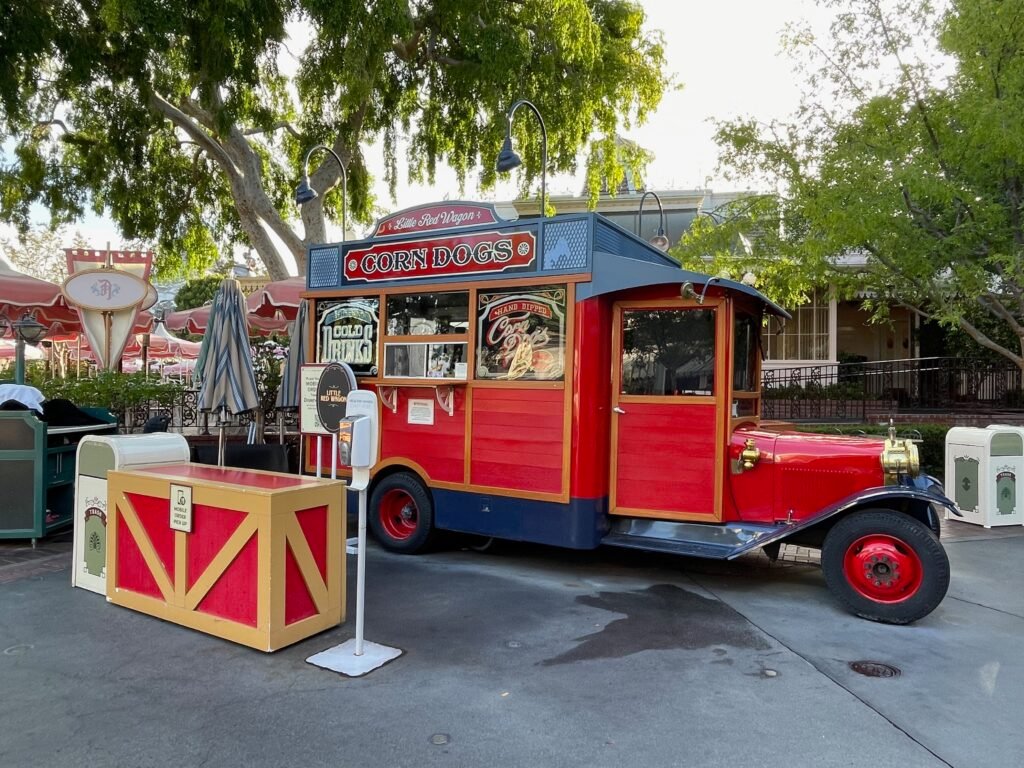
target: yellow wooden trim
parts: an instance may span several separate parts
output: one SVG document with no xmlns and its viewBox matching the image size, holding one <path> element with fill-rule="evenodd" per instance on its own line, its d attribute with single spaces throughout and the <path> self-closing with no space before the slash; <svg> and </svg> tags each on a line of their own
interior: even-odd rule
<svg viewBox="0 0 1024 768">
<path fill-rule="evenodd" d="M 271 603 L 271 591 L 270 576 L 273 572 L 274 563 L 272 559 L 271 540 L 273 527 L 273 518 L 257 519 L 257 558 L 259 579 L 257 597 L 257 627 L 264 631 L 269 631 L 273 629 Z"/>
<path fill-rule="evenodd" d="M 258 528 L 258 518 L 247 514 L 246 517 L 228 539 L 185 595 L 185 608 L 190 611 L 195 609 L 234 560 Z"/>
<path fill-rule="evenodd" d="M 122 493 L 119 502 L 121 514 L 132 535 L 135 542 L 163 597 L 165 602 L 173 602 L 174 586 L 166 570 L 135 511 L 125 493 Z"/>
<path fill-rule="evenodd" d="M 392 344 L 425 343 L 434 344 L 446 343 L 451 344 L 468 344 L 468 333 L 463 333 L 459 334 L 418 334 L 388 335 L 384 336 L 385 343 Z"/>
<path fill-rule="evenodd" d="M 323 613 L 328 607 L 328 588 L 321 576 L 308 542 L 293 512 L 290 519 L 285 520 L 283 526 L 285 537 L 303 579 L 316 608 L 318 614 Z"/>
<path fill-rule="evenodd" d="M 568 497 L 570 493 L 571 476 L 573 396 L 575 381 L 575 284 L 569 283 L 566 289 L 566 327 L 563 354 L 564 389 L 563 396 L 563 436 L 561 491 L 560 496 Z"/>
<path fill-rule="evenodd" d="M 733 333 L 732 328 L 733 306 L 731 301 L 726 301 L 716 313 L 715 371 L 716 411 L 714 441 L 715 445 L 714 488 L 713 511 L 715 520 L 720 522 L 723 516 L 723 497 L 724 493 L 726 433 L 731 411 Z"/>
<path fill-rule="evenodd" d="M 372 469 L 374 476 L 384 469 L 393 466 L 401 466 L 412 470 L 419 474 L 421 478 L 428 484 L 434 485 L 431 481 L 429 473 L 419 464 L 413 460 L 398 456 L 378 462 Z"/>
<path fill-rule="evenodd" d="M 635 509 L 631 508 L 620 508 L 618 509 L 610 510 L 608 514 L 623 516 L 678 520 L 687 520 L 711 522 L 715 522 L 720 521 L 720 516 L 713 513 L 689 512 L 686 511 L 682 512 L 663 510 Z"/>
<path fill-rule="evenodd" d="M 551 502 L 562 503 L 568 502 L 570 496 L 566 490 L 560 493 L 526 491 L 517 489 L 488 486 L 477 484 L 468 484 L 464 487 L 451 489 L 474 493 Z M 440 488 L 440 483 L 434 485 Z"/>
<path fill-rule="evenodd" d="M 659 518 L 708 520 L 721 521 L 723 513 L 725 430 L 731 387 L 726 377 L 729 370 L 727 356 L 729 350 L 728 307 L 723 298 L 712 298 L 699 305 L 695 300 L 667 299 L 616 302 L 613 306 L 612 333 L 612 405 L 610 439 L 609 514 L 615 514 Z M 617 504 L 619 415 L 614 409 L 617 405 L 627 406 L 631 403 L 646 404 L 703 406 L 715 408 L 714 430 L 715 464 L 712 509 L 711 513 L 650 510 L 620 509 Z M 621 393 L 622 342 L 624 313 L 638 309 L 658 310 L 693 309 L 710 309 L 715 311 L 715 377 L 713 394 L 702 396 L 654 396 L 626 395 Z"/>
<path fill-rule="evenodd" d="M 759 392 L 743 390 L 732 390 L 732 399 L 757 399 L 761 396 Z"/>
<path fill-rule="evenodd" d="M 486 380 L 477 379 L 470 382 L 470 387 L 490 389 L 546 389 L 559 390 L 565 388 L 565 381 L 531 380 L 502 380 L 498 379 Z"/>
<path fill-rule="evenodd" d="M 400 377 L 394 376 L 389 376 L 383 378 L 376 386 L 381 387 L 429 388 L 451 386 L 465 386 L 469 383 L 467 379 L 445 378 Z"/>
<path fill-rule="evenodd" d="M 271 569 L 267 571 L 269 584 L 270 628 L 285 626 L 285 604 L 286 596 L 284 575 L 286 563 L 286 552 L 287 546 L 284 527 L 278 520 L 271 529 L 268 538 L 270 542 L 270 555 Z M 282 577 L 275 580 L 269 580 L 269 573 L 278 572 Z"/>
<path fill-rule="evenodd" d="M 187 579 L 187 551 L 189 534 L 183 531 L 175 531 L 175 569 L 174 596 L 174 604 L 182 608 L 185 604 Z"/>
<path fill-rule="evenodd" d="M 698 405 L 714 406 L 716 400 L 715 395 L 633 395 L 619 394 L 619 404 L 627 404 L 631 403 L 644 404 L 675 405 Z"/>
<path fill-rule="evenodd" d="M 618 437 L 618 431 L 620 415 L 615 410 L 621 399 L 622 316 L 622 307 L 616 302 L 613 306 L 612 329 L 612 353 L 610 371 L 612 382 L 611 392 L 612 396 L 611 422 L 609 443 L 611 452 L 609 471 L 609 512 L 614 513 L 617 507 Z"/>
</svg>

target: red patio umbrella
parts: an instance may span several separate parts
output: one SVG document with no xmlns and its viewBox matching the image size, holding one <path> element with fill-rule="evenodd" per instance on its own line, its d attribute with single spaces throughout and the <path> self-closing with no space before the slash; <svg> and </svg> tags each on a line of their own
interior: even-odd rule
<svg viewBox="0 0 1024 768">
<path fill-rule="evenodd" d="M 49 326 L 60 323 L 67 329 L 67 323 L 77 324 L 78 320 L 75 311 L 66 304 L 60 286 L 52 283 L 29 276 L 14 269 L 4 257 L 0 254 L 0 312 L 12 320 L 19 319 L 25 312 L 34 312 L 37 321 Z"/>
<path fill-rule="evenodd" d="M 291 277 L 284 280 L 272 282 L 252 294 L 245 300 L 249 313 L 268 318 L 280 316 L 292 322 L 295 318 L 301 298 L 299 294 L 306 289 L 306 277 Z"/>
<path fill-rule="evenodd" d="M 204 334 L 208 326 L 211 304 L 196 308 L 169 313 L 164 318 L 164 323 L 168 329 L 175 331 L 182 331 L 193 334 Z M 281 333 L 286 332 L 289 321 L 282 317 L 263 317 L 250 314 L 247 318 L 250 332 L 254 334 L 268 335 L 272 333 Z"/>
</svg>

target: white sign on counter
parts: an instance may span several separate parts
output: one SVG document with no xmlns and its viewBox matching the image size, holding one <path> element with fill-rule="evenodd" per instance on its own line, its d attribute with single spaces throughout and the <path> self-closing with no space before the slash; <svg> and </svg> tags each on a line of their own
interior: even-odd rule
<svg viewBox="0 0 1024 768">
<path fill-rule="evenodd" d="M 170 529 L 191 533 L 192 529 L 192 488 L 189 486 L 170 484 Z"/>
</svg>

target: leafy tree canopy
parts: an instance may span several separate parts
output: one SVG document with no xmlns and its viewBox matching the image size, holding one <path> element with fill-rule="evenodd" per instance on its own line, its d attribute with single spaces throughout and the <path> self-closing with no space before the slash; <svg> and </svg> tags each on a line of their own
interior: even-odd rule
<svg viewBox="0 0 1024 768">
<path fill-rule="evenodd" d="M 211 302 L 224 280 L 224 275 L 208 275 L 202 277 L 194 278 L 186 281 L 179 289 L 175 295 L 175 308 L 180 311 L 199 307 Z"/>
<path fill-rule="evenodd" d="M 92 248 L 79 231 L 70 236 L 65 226 L 54 230 L 47 228 L 33 228 L 21 233 L 17 239 L 0 238 L 0 247 L 15 268 L 29 275 L 61 285 L 68 275 L 67 260 L 64 251 L 64 247 L 87 249 Z"/>
<path fill-rule="evenodd" d="M 325 240 L 325 215 L 335 220 L 341 212 L 340 169 L 327 152 L 315 155 L 309 180 L 321 196 L 296 210 L 291 197 L 305 151 L 317 143 L 332 147 L 348 167 L 348 209 L 367 221 L 374 207 L 362 146 L 376 140 L 383 146 L 387 180 L 394 194 L 402 145 L 411 180 L 432 182 L 439 162 L 453 166 L 461 182 L 480 163 L 484 188 L 495 182 L 493 166 L 505 132 L 505 111 L 517 98 L 528 98 L 538 105 L 548 126 L 549 171 L 572 171 L 579 151 L 597 133 L 610 150 L 617 129 L 645 118 L 668 84 L 660 34 L 645 32 L 643 9 L 627 0 L 259 0 L 51 0 L 45 3 L 14 3 L 0 19 L 0 139 L 15 138 L 13 161 L 0 172 L 0 216 L 25 228 L 31 203 L 45 204 L 57 223 L 73 220 L 89 207 L 110 213 L 128 238 L 155 238 L 160 253 L 177 264 L 185 253 L 207 253 L 213 242 L 246 242 L 256 250 L 275 279 L 286 276 L 285 263 L 269 233 L 276 235 L 304 272 L 306 243 Z M 524 156 L 523 191 L 539 173 L 540 133 L 528 119 L 516 119 L 517 147 Z M 602 162 L 611 167 L 615 153 L 606 150 Z M 301 217 L 301 234 L 291 223 Z"/>
<path fill-rule="evenodd" d="M 760 258 L 781 256 L 781 264 L 765 275 L 762 285 L 784 299 L 827 277 L 847 295 L 862 290 L 872 297 L 866 304 L 882 320 L 892 305 L 903 305 L 951 327 L 957 326 L 979 343 L 1024 367 L 1024 110 L 1024 5 L 1015 0 L 951 0 L 938 4 L 922 0 L 818 0 L 837 11 L 829 40 L 819 41 L 807 29 L 791 28 L 786 42 L 801 63 L 806 95 L 794 122 L 762 125 L 753 118 L 721 122 L 716 130 L 724 168 L 736 176 L 757 178 L 780 193 L 761 197 L 745 209 L 730 208 L 721 231 L 709 226 L 697 228 L 678 250 L 679 258 L 691 260 L 710 253 L 736 273 L 765 263 Z M 728 245 L 737 232 L 754 233 L 753 258 Z"/>
</svg>

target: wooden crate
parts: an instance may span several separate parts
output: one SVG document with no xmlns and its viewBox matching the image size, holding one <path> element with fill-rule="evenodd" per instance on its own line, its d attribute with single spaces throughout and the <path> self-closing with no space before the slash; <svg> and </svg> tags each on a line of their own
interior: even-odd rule
<svg viewBox="0 0 1024 768">
<path fill-rule="evenodd" d="M 197 464 L 178 464 L 131 471 L 111 471 L 108 476 L 107 598 L 110 602 L 264 651 L 274 651 L 343 622 L 345 615 L 345 494 L 342 482 L 260 471 L 215 467 Z M 192 531 L 171 529 L 171 485 L 185 486 L 192 489 Z"/>
</svg>

